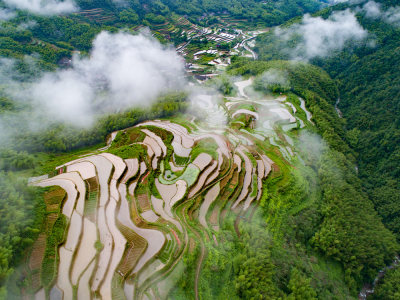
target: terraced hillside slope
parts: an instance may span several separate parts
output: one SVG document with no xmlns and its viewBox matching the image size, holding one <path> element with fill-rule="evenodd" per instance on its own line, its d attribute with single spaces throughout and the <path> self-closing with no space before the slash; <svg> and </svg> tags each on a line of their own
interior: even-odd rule
<svg viewBox="0 0 400 300">
<path fill-rule="evenodd" d="M 57 224 L 62 222 L 60 239 L 53 245 L 53 259 L 49 261 L 48 250 L 50 239 L 44 235 L 36 241 L 32 251 L 30 269 L 37 279 L 32 281 L 31 289 L 36 293 L 36 299 L 44 299 L 47 295 L 52 299 L 88 299 L 149 299 L 166 298 L 171 288 L 168 284 L 171 276 L 184 256 L 199 247 L 200 251 L 196 265 L 194 295 L 198 298 L 198 282 L 206 252 L 205 243 L 220 243 L 217 237 L 220 228 L 228 216 L 235 216 L 234 226 L 239 236 L 239 223 L 243 218 L 251 219 L 263 193 L 263 182 L 266 177 L 278 175 L 281 171 L 275 160 L 290 162 L 296 158 L 292 132 L 312 123 L 311 116 L 302 99 L 295 103 L 288 101 L 286 96 L 249 98 L 246 92 L 253 79 L 235 82 L 239 94 L 235 97 L 228 97 L 218 104 L 212 100 L 212 95 L 202 94 L 197 96 L 195 103 L 198 110 L 208 112 L 205 119 L 193 117 L 191 121 L 158 120 L 148 121 L 112 134 L 105 149 L 59 166 L 55 176 L 33 180 L 33 185 L 53 188 L 46 195 L 48 211 L 57 211 L 52 218 L 53 230 Z M 224 125 L 218 118 L 228 120 Z"/>
</svg>

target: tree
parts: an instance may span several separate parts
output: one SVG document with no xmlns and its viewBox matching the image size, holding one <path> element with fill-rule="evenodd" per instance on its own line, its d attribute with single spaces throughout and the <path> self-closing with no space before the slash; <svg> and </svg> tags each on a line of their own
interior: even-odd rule
<svg viewBox="0 0 400 300">
<path fill-rule="evenodd" d="M 138 24 L 139 20 L 139 16 L 131 9 L 126 9 L 121 12 L 120 11 L 119 17 L 122 22 L 134 25 Z"/>
<path fill-rule="evenodd" d="M 400 299 L 400 269 L 398 266 L 397 268 L 389 270 L 387 272 L 378 284 L 375 289 L 375 293 L 373 294 L 371 298 L 376 300 L 380 299 L 391 300 L 395 300 Z"/>
<path fill-rule="evenodd" d="M 288 297 L 288 300 L 312 300 L 317 299 L 316 297 L 317 295 L 315 291 L 310 285 L 311 279 L 309 279 L 302 274 L 297 268 L 293 268 L 291 272 L 290 280 L 288 286 L 291 291 L 291 292 Z"/>
</svg>

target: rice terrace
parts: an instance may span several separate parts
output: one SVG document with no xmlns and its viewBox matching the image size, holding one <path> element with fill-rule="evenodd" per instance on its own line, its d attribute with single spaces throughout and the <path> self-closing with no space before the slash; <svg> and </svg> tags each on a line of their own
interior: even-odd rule
<svg viewBox="0 0 400 300">
<path fill-rule="evenodd" d="M 312 120 L 299 117 L 297 107 L 302 111 L 302 98 L 291 104 L 285 96 L 261 98 L 253 101 L 246 94 L 245 89 L 252 84 L 252 79 L 235 83 L 238 89 L 238 96 L 227 98 L 217 109 L 228 115 L 229 122 L 224 129 L 213 129 L 211 121 L 193 119 L 189 121 L 160 120 L 148 121 L 110 135 L 108 145 L 105 149 L 59 166 L 51 177 L 40 177 L 33 185 L 50 188 L 45 197 L 48 213 L 47 230 L 57 241 L 50 241 L 49 236 L 42 235 L 34 244 L 29 266 L 32 272 L 32 283 L 39 298 L 49 293 L 50 298 L 79 299 L 147 299 L 166 298 L 171 287 L 169 283 L 184 256 L 199 249 L 194 279 L 195 296 L 198 297 L 198 282 L 206 252 L 205 243 L 217 244 L 225 241 L 219 230 L 227 222 L 232 222 L 239 237 L 239 223 L 250 221 L 263 195 L 263 179 L 281 177 L 280 165 L 286 160 L 290 162 L 294 154 L 292 138 L 288 136 L 291 129 L 303 127 Z M 214 105 L 209 95 L 198 95 L 197 106 L 207 109 Z M 305 108 L 300 116 L 310 115 Z"/>
</svg>

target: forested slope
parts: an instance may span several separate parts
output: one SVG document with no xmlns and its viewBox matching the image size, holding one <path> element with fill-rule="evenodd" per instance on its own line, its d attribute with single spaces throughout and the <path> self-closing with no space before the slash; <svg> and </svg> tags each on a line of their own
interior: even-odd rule
<svg viewBox="0 0 400 300">
<path fill-rule="evenodd" d="M 399 134 L 400 126 L 399 112 L 400 84 L 399 79 L 400 72 L 399 61 L 400 28 L 396 24 L 385 23 L 380 19 L 369 18 L 362 10 L 357 15 L 361 25 L 369 32 L 368 40 L 373 44 L 367 42 L 355 47 L 348 45 L 344 50 L 335 52 L 332 56 L 324 58 L 314 58 L 311 62 L 323 68 L 337 81 L 338 85 L 340 102 L 338 106 L 346 121 L 346 142 L 356 152 L 359 177 L 362 181 L 363 187 L 373 201 L 375 207 L 386 225 L 399 237 L 399 223 L 400 183 L 398 179 L 400 174 L 399 156 L 400 146 Z M 259 38 L 258 49 L 261 59 L 282 58 L 288 58 L 288 53 L 281 50 L 283 45 L 274 34 L 269 34 Z M 318 16 L 328 17 L 335 11 L 346 10 L 349 6 L 344 4 L 319 12 Z M 390 5 L 399 5 L 398 1 L 382 3 L 382 10 L 389 9 Z M 297 47 L 295 42 L 292 47 Z"/>
<path fill-rule="evenodd" d="M 348 142 L 358 154 L 359 176 L 362 180 L 364 186 L 374 203 L 375 207 L 386 225 L 390 229 L 400 238 L 400 133 L 400 28 L 389 24 L 361 17 L 361 24 L 370 32 L 376 36 L 376 48 L 358 49 L 353 53 L 349 50 L 327 60 L 316 62 L 338 80 L 340 93 L 340 102 L 339 106 L 347 122 Z"/>
<path fill-rule="evenodd" d="M 250 22 L 253 26 L 257 24 L 262 24 L 265 26 L 270 26 L 279 24 L 295 16 L 301 15 L 307 12 L 313 12 L 318 10 L 321 6 L 321 2 L 313 0 L 306 0 L 290 1 L 286 0 L 272 1 L 243 0 L 203 1 L 193 0 L 189 1 L 175 0 L 145 1 L 131 0 L 128 6 L 142 19 L 153 19 L 162 22 L 164 17 L 173 12 L 179 15 L 185 15 L 192 21 L 196 23 L 205 21 L 210 17 L 211 23 L 215 22 L 216 18 L 212 16 L 219 16 L 223 15 L 231 17 L 234 19 L 244 19 Z M 112 10 L 117 10 L 121 8 L 112 1 L 95 1 L 79 0 L 78 3 L 83 9 L 103 7 Z"/>
<path fill-rule="evenodd" d="M 368 33 L 366 41 L 356 44 L 346 44 L 343 50 L 337 50 L 327 57 L 312 58 L 310 62 L 322 68 L 336 81 L 338 89 L 337 99 L 332 98 L 330 102 L 331 108 L 336 100 L 343 117 L 340 122 L 343 141 L 350 148 L 356 164 L 359 189 L 365 192 L 364 197 L 368 196 L 384 225 L 394 233 L 399 241 L 400 235 L 400 183 L 399 179 L 400 173 L 399 157 L 400 145 L 400 66 L 400 54 L 399 50 L 400 40 L 400 31 L 399 24 L 383 17 L 399 8 L 399 1 L 380 1 L 380 4 L 368 3 L 380 9 L 382 17 L 371 17 L 366 10 L 361 8 L 367 1 L 354 4 L 340 4 L 317 13 L 315 17 L 329 18 L 333 14 L 350 8 L 356 11 L 357 20 Z M 280 40 L 278 35 L 270 33 L 258 38 L 257 49 L 261 59 L 267 60 L 274 59 L 286 59 L 291 58 L 288 49 L 296 49 L 298 41 L 294 41 L 289 44 L 285 41 Z M 390 271 L 378 287 L 373 299 L 397 299 L 399 282 L 398 271 Z M 287 23 L 284 27 L 289 28 L 301 20 L 297 19 Z"/>
<path fill-rule="evenodd" d="M 319 250 L 327 256 L 333 258 L 341 263 L 345 271 L 345 280 L 353 294 L 361 283 L 372 280 L 383 261 L 389 262 L 393 258 L 398 246 L 392 234 L 386 229 L 382 225 L 369 198 L 362 190 L 363 181 L 358 178 L 354 168 L 354 151 L 346 144 L 346 132 L 342 129 L 345 123 L 336 114 L 332 104 L 337 96 L 338 92 L 334 83 L 325 72 L 317 67 L 308 64 L 283 61 L 256 62 L 240 61 L 234 64 L 230 72 L 236 75 L 256 75 L 261 74 L 269 69 L 287 71 L 291 91 L 304 98 L 313 115 L 317 130 L 330 147 L 322 152 L 321 157 L 315 157 L 316 148 L 315 141 L 308 139 L 304 150 L 308 157 L 307 165 L 311 166 L 316 172 L 317 195 L 304 195 L 315 201 L 292 217 L 298 231 L 295 236 L 307 245 Z M 291 191 L 295 192 L 298 187 L 289 188 L 284 194 Z M 392 249 L 391 254 L 383 249 L 388 246 Z M 389 255 L 385 258 L 381 255 L 385 252 Z M 313 188 L 307 187 L 308 192 Z"/>
</svg>

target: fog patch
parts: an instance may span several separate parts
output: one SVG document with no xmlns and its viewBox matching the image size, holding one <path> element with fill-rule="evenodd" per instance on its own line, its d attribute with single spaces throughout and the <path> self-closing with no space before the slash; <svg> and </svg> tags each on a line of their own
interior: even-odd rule
<svg viewBox="0 0 400 300">
<path fill-rule="evenodd" d="M 364 2 L 366 0 L 328 0 L 328 3 L 332 5 L 340 4 L 341 3 L 345 3 L 356 4 Z"/>
<path fill-rule="evenodd" d="M 288 78 L 288 72 L 284 70 L 273 69 L 269 69 L 260 76 L 257 79 L 257 84 L 261 85 L 265 88 L 271 90 L 278 87 L 283 88 L 289 89 L 290 87 L 289 81 Z"/>
<path fill-rule="evenodd" d="M 382 12 L 381 11 L 381 5 L 373 1 L 368 1 L 370 2 L 366 3 L 363 7 L 366 17 L 372 18 L 376 18 L 380 16 Z"/>
<path fill-rule="evenodd" d="M 286 29 L 281 28 L 275 29 L 275 35 L 288 44 L 297 41 L 297 46 L 293 48 L 288 47 L 289 55 L 293 60 L 309 60 L 315 58 L 319 58 L 331 56 L 334 52 L 342 50 L 348 42 L 356 43 L 362 41 L 367 37 L 368 33 L 358 22 L 354 13 L 348 9 L 344 11 L 334 12 L 327 20 L 320 17 L 312 17 L 307 13 L 300 24 L 296 24 Z"/>
<path fill-rule="evenodd" d="M 15 17 L 16 15 L 17 14 L 13 11 L 9 9 L 4 8 L 0 8 L 0 22 L 9 20 Z"/>
<path fill-rule="evenodd" d="M 349 2 L 349 0 L 328 0 L 327 3 L 331 5 L 335 5 L 341 3 Z"/>
<path fill-rule="evenodd" d="M 78 7 L 75 2 L 76 1 L 70 0 L 59 1 L 57 0 L 4 0 L 4 3 L 8 5 L 9 7 L 28 11 L 31 13 L 41 15 L 54 15 L 65 14 L 74 12 L 78 11 Z"/>
<path fill-rule="evenodd" d="M 2 138 L 8 137 L 13 131 L 28 130 L 41 130 L 55 123 L 60 123 L 85 128 L 90 127 L 98 118 L 107 114 L 121 112 L 134 107 L 145 107 L 150 105 L 161 95 L 170 91 L 183 88 L 185 84 L 183 62 L 173 49 L 162 46 L 157 40 L 143 34 L 133 35 L 124 32 L 113 34 L 104 31 L 95 38 L 92 49 L 88 57 L 81 57 L 77 55 L 73 57 L 71 68 L 32 76 L 39 79 L 25 79 L 23 74 L 17 73 L 16 66 L 20 61 L 9 59 L 0 59 L 0 78 L 3 87 L 0 92 L 15 103 L 23 105 L 24 109 L 18 112 L 3 113 L 0 117 L 0 127 Z M 24 62 L 28 69 L 32 69 L 32 73 L 39 72 L 34 63 L 34 59 L 27 57 Z M 13 118 L 17 120 L 18 129 L 11 126 Z"/>
<path fill-rule="evenodd" d="M 316 166 L 324 152 L 328 150 L 328 146 L 321 136 L 318 135 L 305 130 L 300 132 L 296 147 L 301 157 L 304 161 L 306 165 Z"/>
<path fill-rule="evenodd" d="M 222 130 L 226 127 L 227 123 L 227 115 L 226 111 L 222 108 L 221 104 L 223 103 L 223 96 L 217 91 L 213 88 L 200 87 L 196 87 L 192 86 L 190 89 L 190 95 L 189 99 L 191 104 L 187 112 L 195 117 L 195 120 L 199 121 L 206 126 L 205 130 L 212 129 L 218 129 Z"/>
<path fill-rule="evenodd" d="M 380 19 L 387 23 L 398 26 L 400 26 L 400 6 L 392 7 L 388 8 L 386 11 L 382 9 L 382 5 L 379 3 L 374 2 L 376 1 L 369 1 L 362 7 L 361 11 L 365 12 L 365 16 L 372 19 Z"/>
<path fill-rule="evenodd" d="M 19 24 L 17 28 L 20 30 L 22 30 L 33 29 L 37 24 L 37 22 L 32 20 L 28 20 L 30 21 L 24 22 Z"/>
<path fill-rule="evenodd" d="M 92 108 L 90 100 L 94 98 L 94 92 L 90 85 L 82 79 L 81 74 L 71 71 L 62 71 L 55 74 L 47 74 L 37 83 L 30 89 L 30 91 L 35 103 L 34 105 L 43 109 L 57 120 L 62 122 L 74 124 L 80 126 L 87 126 L 93 123 L 93 119 Z"/>
<path fill-rule="evenodd" d="M 57 119 L 64 122 L 86 126 L 91 124 L 97 115 L 121 111 L 134 106 L 148 106 L 163 92 L 183 86 L 183 63 L 173 49 L 166 49 L 155 40 L 143 35 L 134 36 L 126 33 L 111 34 L 107 32 L 101 32 L 96 38 L 89 58 L 82 58 L 75 56 L 72 61 L 72 68 L 67 70 L 61 70 L 54 73 L 48 73 L 32 86 L 29 92 L 33 97 L 34 102 L 45 109 Z"/>
</svg>

